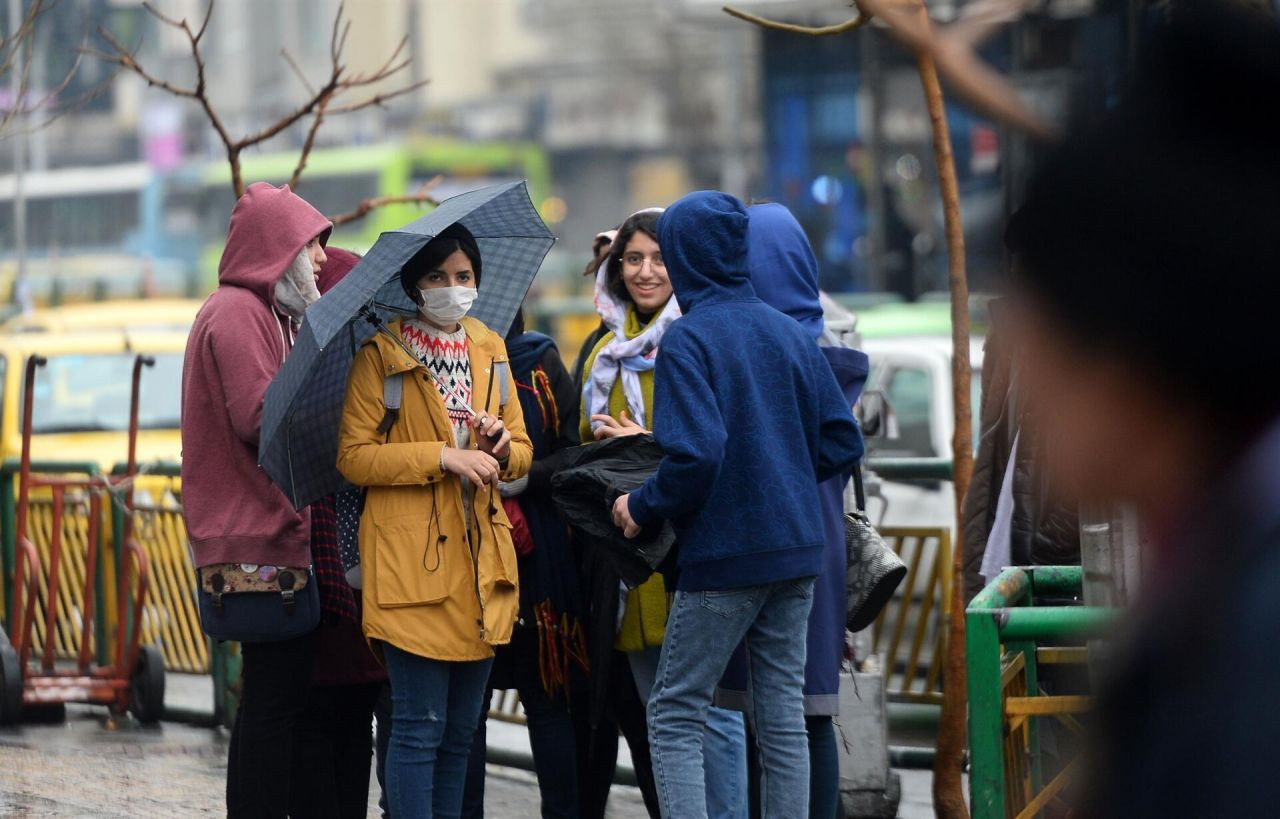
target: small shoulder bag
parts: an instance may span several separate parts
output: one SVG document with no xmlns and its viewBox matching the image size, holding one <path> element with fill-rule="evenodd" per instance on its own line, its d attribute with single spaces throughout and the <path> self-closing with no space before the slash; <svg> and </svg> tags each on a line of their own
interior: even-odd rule
<svg viewBox="0 0 1280 819">
<path fill-rule="evenodd" d="M 845 514 L 847 616 L 846 627 L 856 633 L 875 621 L 907 573 L 906 567 L 899 555 L 891 549 L 872 524 L 866 513 L 866 502 L 861 463 L 854 469 L 856 511 Z"/>
<path fill-rule="evenodd" d="M 253 643 L 281 641 L 301 636 L 315 629 L 321 619 L 318 587 L 309 568 L 240 563 L 236 564 L 224 563 L 197 568 L 199 613 L 202 629 L 213 639 Z"/>
</svg>

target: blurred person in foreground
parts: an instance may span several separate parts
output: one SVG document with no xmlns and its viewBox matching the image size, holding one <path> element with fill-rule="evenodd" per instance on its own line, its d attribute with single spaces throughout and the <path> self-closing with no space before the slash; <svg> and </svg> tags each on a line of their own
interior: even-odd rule
<svg viewBox="0 0 1280 819">
<path fill-rule="evenodd" d="M 1280 780 L 1270 748 L 1280 734 L 1280 655 L 1280 386 L 1280 348 L 1273 326 L 1280 306 L 1275 233 L 1280 223 L 1280 152 L 1268 114 L 1280 109 L 1280 29 L 1267 13 L 1243 14 L 1232 3 L 1173 5 L 1168 26 L 1144 48 L 1142 70 L 1128 100 L 1100 124 L 1067 140 L 1041 168 L 1008 232 L 1015 259 L 1015 304 L 1029 397 L 1046 420 L 1052 467 L 1064 491 L 1089 500 L 1135 502 L 1153 548 L 1144 558 L 1147 575 L 1100 703 L 1094 749 L 1077 816 L 1273 816 L 1280 804 Z"/>
<path fill-rule="evenodd" d="M 684 315 L 666 331 L 654 374 L 653 429 L 665 455 L 656 473 L 636 491 L 616 499 L 614 520 L 629 538 L 664 518 L 675 522 L 678 540 L 678 575 L 647 716 L 663 817 L 707 817 L 705 775 L 722 775 L 704 765 L 703 737 L 715 689 L 735 648 L 745 640 L 748 657 L 749 715 L 760 749 L 764 816 L 803 816 L 809 802 L 809 762 L 803 705 L 806 635 L 816 576 L 822 572 L 824 535 L 817 482 L 850 475 L 862 453 L 862 441 L 847 401 L 815 341 L 797 322 L 757 299 L 748 267 L 748 214 L 741 201 L 725 193 L 705 191 L 687 195 L 665 211 L 657 223 L 657 237 L 671 287 Z"/>
<path fill-rule="evenodd" d="M 218 267 L 219 286 L 199 310 L 187 340 L 182 381 L 182 505 L 195 567 L 237 564 L 297 567 L 313 565 L 310 511 L 296 509 L 257 463 L 264 392 L 289 354 L 306 308 L 318 299 L 317 275 L 327 260 L 324 248 L 333 225 L 328 219 L 290 189 L 261 182 L 251 184 L 232 209 L 226 245 Z M 295 735 L 309 698 L 316 643 L 314 632 L 296 638 L 243 644 L 242 694 L 229 744 L 226 797 L 228 816 L 286 817 L 289 807 Z"/>
</svg>

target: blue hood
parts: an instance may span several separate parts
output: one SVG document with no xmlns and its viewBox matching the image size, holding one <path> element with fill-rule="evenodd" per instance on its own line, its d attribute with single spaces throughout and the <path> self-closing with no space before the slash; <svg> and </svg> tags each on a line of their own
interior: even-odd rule
<svg viewBox="0 0 1280 819">
<path fill-rule="evenodd" d="M 755 298 L 748 269 L 747 238 L 748 217 L 746 208 L 737 198 L 721 192 L 701 191 L 686 195 L 664 211 L 657 224 L 658 239 L 669 278 L 682 311 L 687 314 L 704 302 Z"/>
<path fill-rule="evenodd" d="M 816 339 L 821 335 L 824 325 L 824 316 L 819 297 L 818 268 L 811 246 L 803 230 L 790 211 L 782 204 L 770 203 L 749 207 L 748 259 L 751 283 L 756 293 L 764 302 L 799 322 L 810 336 Z"/>
</svg>

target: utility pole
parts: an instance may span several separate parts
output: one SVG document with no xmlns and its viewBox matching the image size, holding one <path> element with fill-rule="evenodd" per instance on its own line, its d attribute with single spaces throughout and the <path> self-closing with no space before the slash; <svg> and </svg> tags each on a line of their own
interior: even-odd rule
<svg viewBox="0 0 1280 819">
<path fill-rule="evenodd" d="M 13 129 L 14 183 L 13 211 L 15 236 L 14 247 L 17 268 L 13 293 L 16 304 L 24 313 L 31 309 L 30 289 L 27 277 L 26 240 L 26 207 L 24 179 L 26 160 L 26 118 L 24 110 L 27 101 L 22 98 L 22 80 L 24 72 L 20 69 L 25 63 L 25 50 L 28 46 L 24 39 L 14 45 L 18 50 L 10 74 L 11 104 L 14 108 L 14 113 L 10 121 Z M 23 19 L 22 0 L 8 0 L 8 16 L 11 30 L 16 32 Z"/>
</svg>

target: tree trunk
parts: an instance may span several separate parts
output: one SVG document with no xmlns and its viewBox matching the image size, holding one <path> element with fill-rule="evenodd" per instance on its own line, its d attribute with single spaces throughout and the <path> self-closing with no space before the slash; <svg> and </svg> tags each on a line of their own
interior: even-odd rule
<svg viewBox="0 0 1280 819">
<path fill-rule="evenodd" d="M 967 819 L 969 814 L 963 793 L 961 771 L 966 739 L 966 686 L 964 601 L 962 578 L 962 524 L 960 512 L 972 472 L 972 450 L 968 299 L 963 232 L 953 154 L 939 77 L 932 58 L 922 54 L 917 62 L 932 127 L 933 145 L 944 215 L 951 310 L 953 350 L 952 368 L 954 416 L 953 473 L 956 507 L 956 525 L 952 548 L 952 577 L 949 608 L 943 617 L 948 639 L 944 670 L 944 701 L 938 735 L 933 784 L 933 802 L 936 815 L 945 819 Z M 922 3 L 918 12 L 928 26 L 928 12 Z"/>
</svg>

